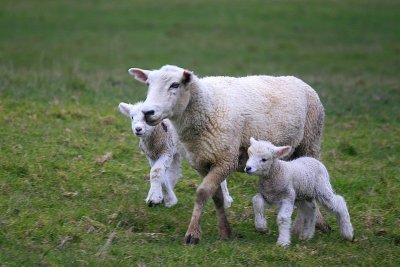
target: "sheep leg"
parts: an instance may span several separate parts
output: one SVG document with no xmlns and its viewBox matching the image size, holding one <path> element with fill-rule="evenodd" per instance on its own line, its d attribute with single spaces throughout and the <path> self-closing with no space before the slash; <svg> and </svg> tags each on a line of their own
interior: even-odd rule
<svg viewBox="0 0 400 267">
<path fill-rule="evenodd" d="M 224 199 L 224 207 L 226 208 L 230 208 L 233 201 L 233 199 L 230 195 L 228 190 L 227 183 L 226 179 L 222 182 L 221 183 L 221 187 Z"/>
<path fill-rule="evenodd" d="M 333 213 L 336 217 L 339 225 L 340 231 L 341 236 L 347 239 L 352 241 L 354 238 L 353 232 L 353 228 L 350 220 L 350 216 L 347 207 L 346 203 L 343 197 L 335 194 L 331 190 L 331 192 L 323 194 L 318 196 L 318 201 L 329 211 Z"/>
<path fill-rule="evenodd" d="M 179 180 L 180 179 L 182 174 L 181 165 L 181 158 L 179 154 L 175 154 L 173 160 L 169 169 L 168 170 L 168 176 L 169 182 L 172 188 L 174 188 L 176 184 Z"/>
<path fill-rule="evenodd" d="M 290 158 L 293 159 L 303 156 L 313 157 L 314 158 L 319 159 L 320 155 L 321 139 L 323 130 L 324 118 L 325 116 L 323 108 L 316 95 L 314 96 L 310 95 L 308 99 L 309 103 L 309 109 L 307 113 L 307 119 L 304 130 L 304 135 L 302 141 L 296 149 L 294 153 Z M 316 224 L 316 228 L 323 232 L 328 232 L 332 229 L 326 220 L 325 220 L 317 205 L 316 208 L 316 213 L 317 219 Z M 301 220 L 296 219 L 294 224 L 294 228 L 296 232 L 301 232 L 302 227 Z"/>
<path fill-rule="evenodd" d="M 279 229 L 279 236 L 276 244 L 285 247 L 290 245 L 291 241 L 291 236 L 290 232 L 291 224 L 291 216 L 293 212 L 294 206 L 294 200 L 290 199 L 283 199 L 280 205 L 280 209 L 277 218 L 277 222 Z"/>
<path fill-rule="evenodd" d="M 156 205 L 162 203 L 163 199 L 163 192 L 162 188 L 165 181 L 164 182 L 166 172 L 166 168 L 170 165 L 170 161 L 169 157 L 162 157 L 156 161 L 152 166 L 150 173 L 150 189 L 148 193 L 148 195 L 145 201 L 150 207 L 154 205 Z"/>
<path fill-rule="evenodd" d="M 225 172 L 221 168 L 214 167 L 210 171 L 197 189 L 196 194 L 196 198 L 194 208 L 192 214 L 191 220 L 187 231 L 184 240 L 186 244 L 196 244 L 199 242 L 201 235 L 200 220 L 205 206 L 210 196 L 214 195 L 227 173 L 221 174 L 221 172 Z M 219 207 L 220 203 L 218 202 L 217 210 L 218 222 L 224 223 L 225 229 L 221 229 L 220 234 L 229 235 L 227 229 L 230 229 L 227 219 L 222 217 L 226 217 L 225 210 Z M 223 197 L 222 199 L 222 204 L 223 206 Z M 219 198 L 219 196 L 216 197 Z"/>
<path fill-rule="evenodd" d="M 252 199 L 253 207 L 255 218 L 255 227 L 257 231 L 262 232 L 267 232 L 268 228 L 267 225 L 267 221 L 265 217 L 265 209 L 267 204 L 263 197 L 260 193 L 257 193 Z"/>
<path fill-rule="evenodd" d="M 301 222 L 298 222 L 298 225 L 301 225 L 301 229 L 293 229 L 293 233 L 297 235 L 298 235 L 300 240 L 307 240 L 311 239 L 314 235 L 315 231 L 316 217 L 316 205 L 315 200 L 311 201 L 296 201 L 296 205 L 298 209 L 298 215 L 295 220 L 301 220 Z"/>
<path fill-rule="evenodd" d="M 223 193 L 221 186 L 219 186 L 213 197 L 212 196 L 216 208 L 217 220 L 218 221 L 219 237 L 220 239 L 225 240 L 229 239 L 231 235 L 231 230 L 225 211 L 224 201 L 225 201 Z"/>
<path fill-rule="evenodd" d="M 172 188 L 172 186 L 170 183 L 168 175 L 167 176 L 162 183 L 162 191 L 164 200 L 164 204 L 166 207 L 170 207 L 174 206 L 177 202 L 178 201 L 176 196 Z"/>
<path fill-rule="evenodd" d="M 325 219 L 321 213 L 320 209 L 319 208 L 317 204 L 315 207 L 316 221 L 315 228 L 320 230 L 321 232 L 326 233 L 330 231 L 331 229 L 330 225 L 329 224 Z M 298 217 L 303 215 L 302 214 L 301 212 L 298 212 L 295 220 L 293 226 L 293 232 L 296 233 L 301 233 L 303 230 L 303 219 L 300 217 L 299 219 Z"/>
<path fill-rule="evenodd" d="M 167 207 L 171 207 L 175 205 L 178 201 L 173 189 L 180 178 L 181 176 L 181 163 L 180 158 L 178 154 L 177 153 L 174 157 L 170 167 L 168 169 L 166 173 L 166 178 L 163 184 L 163 189 L 164 205 Z"/>
<path fill-rule="evenodd" d="M 321 213 L 320 209 L 319 208 L 317 204 L 315 207 L 316 221 L 315 228 L 320 230 L 321 232 L 326 233 L 330 231 L 331 229 L 330 225 L 329 224 L 325 219 Z M 301 212 L 298 212 L 295 220 L 293 226 L 293 232 L 296 233 L 301 233 L 303 230 L 303 219 L 300 217 L 299 219 L 298 217 L 303 215 L 302 214 Z"/>
</svg>

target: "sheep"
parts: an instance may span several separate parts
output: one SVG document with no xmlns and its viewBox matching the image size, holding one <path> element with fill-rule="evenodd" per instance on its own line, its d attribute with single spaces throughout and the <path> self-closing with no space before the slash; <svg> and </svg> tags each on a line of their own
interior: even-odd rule
<svg viewBox="0 0 400 267">
<path fill-rule="evenodd" d="M 156 125 L 168 118 L 176 128 L 180 141 L 188 154 L 190 164 L 204 179 L 197 189 L 195 204 L 189 226 L 184 238 L 185 244 L 197 244 L 201 238 L 200 219 L 206 203 L 211 195 L 215 204 L 220 238 L 227 239 L 231 237 L 231 229 L 225 213 L 223 195 L 219 184 L 235 170 L 242 171 L 246 161 L 250 137 L 272 140 L 275 144 L 288 144 L 295 148 L 293 154 L 286 156 L 294 158 L 305 155 L 319 158 L 320 142 L 324 118 L 324 110 L 317 94 L 309 85 L 294 77 L 250 76 L 237 78 L 229 77 L 211 77 L 199 78 L 192 72 L 176 66 L 166 65 L 160 69 L 151 71 L 132 67 L 128 72 L 139 81 L 148 85 L 148 93 L 142 109 L 147 124 Z M 325 230 L 329 227 L 317 210 L 319 217 L 318 225 Z"/>
<path fill-rule="evenodd" d="M 259 192 L 253 198 L 253 205 L 255 217 L 255 226 L 257 230 L 264 232 L 267 230 L 267 223 L 264 214 L 264 210 L 267 205 L 277 204 L 279 207 L 279 212 L 277 216 L 277 223 L 279 227 L 279 235 L 277 244 L 283 246 L 288 246 L 291 242 L 291 236 L 290 232 L 291 224 L 291 216 L 295 205 L 307 216 L 303 217 L 304 223 L 303 231 L 299 234 L 299 239 L 306 240 L 313 238 L 316 220 L 315 199 L 336 216 L 340 228 L 340 232 L 343 237 L 349 240 L 353 240 L 353 229 L 346 203 L 343 197 L 335 194 L 330 183 L 329 175 L 324 165 L 319 161 L 314 158 L 308 157 L 301 157 L 289 162 L 280 160 L 290 153 L 292 147 L 288 146 L 278 147 L 267 141 L 258 141 L 250 137 L 250 146 L 248 150 L 248 154 L 249 158 L 246 164 L 245 172 L 250 175 L 255 175 L 259 176 Z"/>
<path fill-rule="evenodd" d="M 133 105 L 121 102 L 119 105 L 119 109 L 122 114 L 132 119 L 131 123 L 133 134 L 140 138 L 139 145 L 142 151 L 148 160 L 151 167 L 150 178 L 150 189 L 147 197 L 145 201 L 150 206 L 156 205 L 164 202 L 165 207 L 173 207 L 177 202 L 177 198 L 173 190 L 174 187 L 181 176 L 181 155 L 185 153 L 180 149 L 177 135 L 175 130 L 168 119 L 163 120 L 161 124 L 154 126 L 147 125 L 144 120 L 144 116 L 141 111 L 143 103 L 139 102 Z M 230 207 L 233 200 L 229 193 L 225 179 L 221 184 L 224 192 L 225 208 Z"/>
</svg>

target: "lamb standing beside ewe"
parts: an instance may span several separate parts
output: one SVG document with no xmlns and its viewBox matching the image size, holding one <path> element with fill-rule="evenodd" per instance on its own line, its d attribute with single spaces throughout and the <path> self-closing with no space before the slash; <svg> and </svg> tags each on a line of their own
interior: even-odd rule
<svg viewBox="0 0 400 267">
<path fill-rule="evenodd" d="M 257 175 L 260 177 L 259 186 L 259 193 L 253 197 L 253 205 L 255 216 L 255 223 L 256 229 L 263 232 L 267 230 L 267 223 L 264 214 L 266 205 L 278 204 L 279 208 L 279 212 L 277 218 L 277 223 L 279 227 L 279 237 L 277 243 L 279 245 L 286 246 L 290 244 L 291 240 L 290 230 L 291 226 L 291 217 L 293 210 L 295 204 L 304 216 L 304 225 L 299 237 L 300 239 L 307 240 L 313 238 L 316 220 L 315 199 L 336 216 L 340 228 L 340 232 L 343 237 L 349 240 L 353 240 L 353 230 L 345 200 L 340 196 L 335 194 L 330 183 L 328 172 L 323 164 L 319 161 L 310 157 L 301 157 L 289 162 L 278 159 L 284 157 L 292 151 L 290 146 L 277 147 L 267 141 L 257 141 L 251 137 L 248 152 L 249 157 L 244 171 L 251 175 Z"/>
<path fill-rule="evenodd" d="M 183 152 L 179 149 L 177 133 L 168 119 L 163 120 L 160 124 L 153 126 L 147 125 L 144 119 L 144 115 L 141 111 L 143 103 L 139 102 L 134 105 L 120 102 L 119 107 L 120 112 L 131 119 L 133 133 L 140 138 L 139 144 L 142 151 L 148 160 L 151 167 L 150 178 L 150 189 L 147 197 L 145 201 L 150 206 L 156 205 L 164 202 L 165 207 L 173 207 L 177 202 L 177 198 L 173 190 L 174 187 L 181 176 L 181 155 Z M 233 201 L 229 194 L 225 180 L 222 184 L 226 208 L 229 207 Z"/>
<path fill-rule="evenodd" d="M 228 77 L 213 77 L 199 78 L 191 72 L 175 66 L 166 65 L 160 69 L 151 71 L 134 68 L 129 69 L 129 73 L 141 82 L 148 85 L 148 93 L 142 109 L 147 123 L 151 125 L 158 125 L 164 118 L 169 118 L 177 131 L 180 141 L 187 152 L 190 164 L 204 177 L 196 192 L 195 204 L 190 223 L 185 238 L 186 244 L 195 244 L 199 242 L 201 234 L 200 223 L 201 216 L 209 197 L 213 198 L 216 210 L 220 239 L 228 239 L 231 235 L 231 229 L 225 213 L 223 195 L 220 185 L 223 180 L 236 170 L 242 171 L 247 160 L 247 150 L 251 136 L 262 139 L 266 139 L 278 144 L 288 144 L 295 148 L 293 153 L 289 157 L 309 156 L 318 158 L 320 151 L 320 140 L 322 132 L 324 117 L 324 110 L 317 94 L 309 85 L 294 77 L 251 76 L 238 78 Z M 317 225 L 326 230 L 329 226 L 320 215 Z"/>
</svg>

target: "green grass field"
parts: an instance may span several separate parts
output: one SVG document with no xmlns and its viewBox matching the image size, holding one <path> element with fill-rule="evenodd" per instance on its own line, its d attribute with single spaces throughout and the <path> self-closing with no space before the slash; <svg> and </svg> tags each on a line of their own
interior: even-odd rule
<svg viewBox="0 0 400 267">
<path fill-rule="evenodd" d="M 267 1 L 257 0 L 237 1 L 185 0 L 96 1 L 2 0 L 0 10 L 0 266 L 118 266 L 122 265 L 143 266 L 346 266 L 400 266 L 400 2 L 395 0 L 337 1 Z M 117 112 L 119 102 L 134 102 L 145 98 L 146 88 L 127 74 L 128 67 L 157 68 L 165 64 L 175 64 L 192 70 L 200 76 L 215 75 L 237 76 L 250 74 L 295 75 L 310 84 L 319 94 L 326 110 L 326 122 L 323 140 L 322 159 L 331 174 L 333 186 L 347 201 L 355 230 L 356 242 L 345 242 L 339 236 L 337 223 L 332 215 L 326 216 L 333 229 L 329 234 L 317 233 L 314 239 L 308 242 L 293 240 L 292 246 L 287 250 L 274 246 L 277 238 L 276 209 L 267 210 L 271 232 L 266 236 L 254 230 L 251 200 L 256 191 L 257 178 L 236 173 L 228 182 L 234 202 L 228 213 L 236 237 L 228 241 L 217 241 L 216 219 L 212 201 L 207 206 L 202 222 L 203 238 L 198 246 L 184 246 L 183 239 L 192 211 L 196 187 L 202 179 L 185 163 L 182 180 L 175 189 L 179 202 L 174 208 L 147 207 L 144 201 L 149 187 L 148 177 L 149 167 L 131 132 L 129 121 Z M 95 160 L 109 152 L 113 153 L 113 158 L 100 165 Z M 108 247 L 107 240 L 110 235 L 114 237 Z"/>
</svg>

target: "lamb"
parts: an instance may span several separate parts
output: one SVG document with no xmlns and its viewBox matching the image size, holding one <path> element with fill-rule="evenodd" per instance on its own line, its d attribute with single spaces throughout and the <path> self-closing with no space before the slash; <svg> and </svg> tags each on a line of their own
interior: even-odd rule
<svg viewBox="0 0 400 267">
<path fill-rule="evenodd" d="M 143 105 L 142 101 L 135 104 L 120 103 L 119 106 L 120 113 L 132 119 L 132 131 L 140 140 L 138 144 L 148 160 L 151 167 L 150 178 L 150 189 L 147 197 L 145 201 L 150 206 L 156 205 L 164 202 L 165 207 L 173 207 L 177 202 L 177 198 L 173 190 L 174 187 L 181 176 L 181 156 L 184 152 L 179 147 L 178 137 L 174 128 L 168 119 L 163 120 L 160 124 L 153 126 L 147 125 L 144 120 L 144 116 L 141 110 Z M 233 200 L 229 194 L 226 181 L 221 184 L 224 192 L 225 207 L 230 207 Z"/>
<path fill-rule="evenodd" d="M 299 234 L 299 239 L 306 240 L 311 239 L 314 234 L 316 220 L 315 199 L 336 216 L 340 228 L 340 232 L 343 237 L 349 240 L 353 240 L 353 229 L 346 203 L 343 197 L 335 194 L 330 183 L 328 172 L 323 164 L 314 158 L 308 157 L 301 157 L 289 162 L 280 160 L 290 153 L 292 147 L 288 146 L 277 147 L 267 141 L 258 141 L 251 137 L 248 152 L 249 158 L 246 164 L 245 171 L 247 174 L 259 176 L 259 193 L 253 197 L 253 205 L 255 216 L 255 225 L 257 230 L 264 232 L 267 230 L 267 223 L 264 214 L 264 210 L 267 205 L 277 204 L 279 207 L 279 212 L 277 218 L 277 223 L 279 227 L 279 236 L 277 244 L 283 246 L 290 246 L 291 238 L 290 230 L 291 226 L 291 216 L 295 205 L 307 216 L 303 217 L 304 223 L 304 227 Z"/>
<path fill-rule="evenodd" d="M 184 239 L 187 244 L 197 244 L 201 238 L 200 221 L 205 206 L 210 196 L 212 196 L 216 209 L 220 239 L 228 239 L 231 235 L 231 229 L 225 213 L 223 195 L 220 185 L 234 170 L 242 171 L 247 160 L 247 150 L 251 136 L 272 141 L 277 144 L 288 144 L 295 148 L 286 158 L 293 158 L 305 155 L 318 158 L 320 151 L 320 142 L 324 118 L 324 110 L 317 94 L 309 85 L 294 77 L 251 76 L 238 78 L 228 77 L 212 77 L 200 78 L 190 71 L 175 66 L 167 65 L 152 71 L 135 68 L 129 69 L 129 73 L 139 81 L 148 85 L 148 93 L 142 109 L 147 124 L 156 125 L 169 118 L 177 131 L 180 141 L 188 154 L 189 164 L 204 177 L 196 192 L 196 198 L 191 220 Z M 329 228 L 317 209 L 320 218 L 317 224 L 323 229 Z"/>
</svg>

